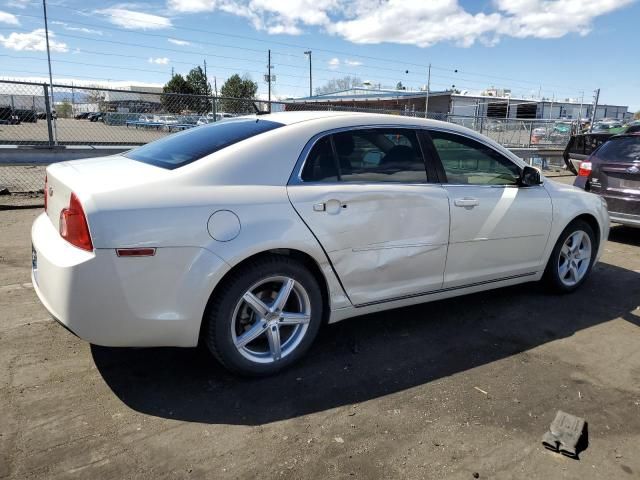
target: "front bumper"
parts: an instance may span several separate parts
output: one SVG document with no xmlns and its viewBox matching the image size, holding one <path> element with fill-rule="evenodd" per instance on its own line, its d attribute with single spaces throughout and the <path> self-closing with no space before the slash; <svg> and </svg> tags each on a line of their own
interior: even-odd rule
<svg viewBox="0 0 640 480">
<path fill-rule="evenodd" d="M 126 258 L 117 256 L 114 249 L 97 249 L 91 253 L 76 248 L 61 238 L 46 214 L 41 214 L 32 226 L 32 241 L 37 267 L 32 269 L 32 281 L 38 297 L 53 317 L 78 336 L 94 344 L 106 346 L 176 346 L 185 347 L 197 345 L 203 313 L 213 288 L 228 270 L 228 265 L 214 254 L 204 248 L 190 247 L 159 248 L 154 257 Z"/>
</svg>

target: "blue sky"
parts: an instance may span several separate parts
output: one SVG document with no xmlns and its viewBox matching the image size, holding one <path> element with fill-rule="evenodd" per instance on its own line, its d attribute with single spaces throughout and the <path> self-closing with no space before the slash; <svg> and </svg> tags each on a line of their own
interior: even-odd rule
<svg viewBox="0 0 640 480">
<path fill-rule="evenodd" d="M 512 89 L 515 95 L 563 98 L 583 98 L 590 103 L 594 88 L 601 87 L 601 102 L 630 106 L 634 110 L 640 110 L 640 66 L 636 53 L 640 2 L 632 0 L 385 0 L 163 0 L 125 3 L 88 0 L 48 0 L 54 78 L 79 83 L 104 84 L 163 84 L 169 79 L 172 68 L 183 74 L 206 58 L 209 76 L 218 78 L 218 87 L 233 73 L 247 74 L 259 84 L 259 93 L 267 92 L 262 76 L 266 71 L 267 49 L 271 49 L 276 81 L 273 92 L 280 96 L 300 96 L 308 94 L 308 60 L 303 51 L 312 49 L 314 86 L 348 75 L 393 88 L 398 81 L 415 90 L 426 84 L 427 64 L 432 63 L 432 89 L 456 88 L 476 93 L 490 86 Z M 44 78 L 47 74 L 41 2 L 34 0 L 0 0 L 0 78 Z"/>
</svg>

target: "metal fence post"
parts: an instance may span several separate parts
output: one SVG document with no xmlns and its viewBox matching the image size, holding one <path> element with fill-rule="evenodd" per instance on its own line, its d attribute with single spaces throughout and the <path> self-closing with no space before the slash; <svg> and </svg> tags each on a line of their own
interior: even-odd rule
<svg viewBox="0 0 640 480">
<path fill-rule="evenodd" d="M 49 96 L 48 89 L 48 85 L 44 82 L 43 88 L 45 107 L 45 111 L 47 124 L 48 136 L 48 141 L 49 147 L 54 147 L 54 141 L 52 123 L 52 115 Z"/>
</svg>

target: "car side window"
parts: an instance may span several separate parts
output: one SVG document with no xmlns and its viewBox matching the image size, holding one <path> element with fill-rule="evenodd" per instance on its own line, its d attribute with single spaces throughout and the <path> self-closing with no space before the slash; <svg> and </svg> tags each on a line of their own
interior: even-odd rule
<svg viewBox="0 0 640 480">
<path fill-rule="evenodd" d="M 374 129 L 358 129 L 334 134 L 323 138 L 314 145 L 307 158 L 301 174 L 301 179 L 306 182 L 376 183 L 382 182 L 405 183 L 427 183 L 426 170 L 416 132 L 410 129 L 394 129 L 376 128 Z"/>
<path fill-rule="evenodd" d="M 445 132 L 435 131 L 429 131 L 430 135 L 447 177 L 447 183 L 454 184 L 483 185 L 517 185 L 520 175 L 520 168 L 510 160 L 484 144 L 463 136 Z"/>
<path fill-rule="evenodd" d="M 361 129 L 334 134 L 333 138 L 341 182 L 350 183 L 376 183 L 381 182 L 404 183 L 427 183 L 427 175 L 416 132 L 409 129 Z"/>
<path fill-rule="evenodd" d="M 312 148 L 308 156 L 301 173 L 301 179 L 305 182 L 325 182 L 332 183 L 338 181 L 338 174 L 337 165 L 335 161 L 329 135 L 319 140 Z"/>
</svg>

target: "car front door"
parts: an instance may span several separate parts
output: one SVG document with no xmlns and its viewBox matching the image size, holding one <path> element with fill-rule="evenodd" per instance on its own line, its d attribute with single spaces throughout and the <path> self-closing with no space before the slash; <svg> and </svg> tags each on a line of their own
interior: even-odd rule
<svg viewBox="0 0 640 480">
<path fill-rule="evenodd" d="M 443 184 L 449 196 L 451 224 L 449 245 L 443 288 L 452 288 L 516 277 L 533 275 L 540 270 L 552 220 L 552 206 L 550 197 L 542 185 L 527 187 L 518 186 L 521 168 L 510 159 L 488 145 L 458 133 L 435 129 L 429 131 L 435 153 L 440 162 L 439 169 Z"/>
<path fill-rule="evenodd" d="M 418 133 L 412 129 L 384 128 L 360 128 L 326 135 L 311 142 L 309 152 L 287 189 L 293 206 L 325 250 L 351 301 L 356 305 L 380 302 L 440 289 L 442 285 L 449 233 L 448 193 L 440 186 L 428 181 Z"/>
</svg>

